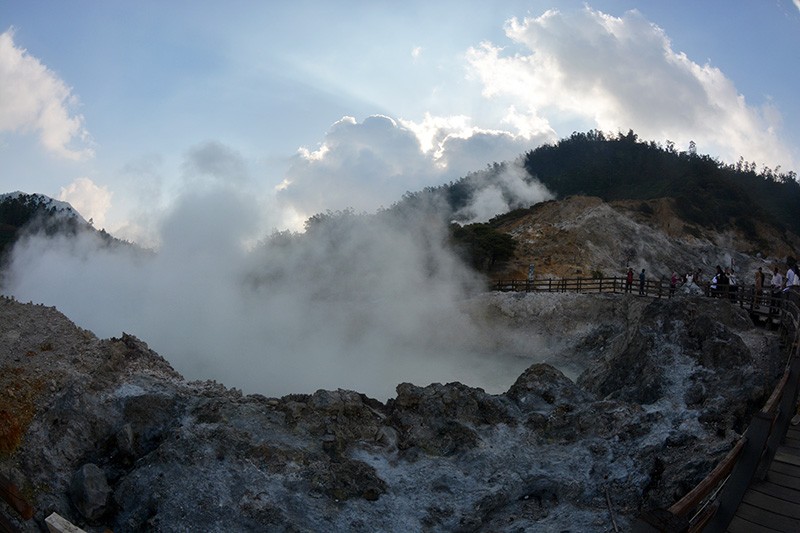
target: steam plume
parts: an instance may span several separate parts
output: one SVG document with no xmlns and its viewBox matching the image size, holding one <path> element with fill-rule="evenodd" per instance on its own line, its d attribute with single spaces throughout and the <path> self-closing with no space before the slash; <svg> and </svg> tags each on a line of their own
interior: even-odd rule
<svg viewBox="0 0 800 533">
<path fill-rule="evenodd" d="M 163 223 L 161 248 L 155 255 L 127 247 L 107 247 L 90 232 L 71 239 L 32 235 L 19 242 L 14 249 L 6 290 L 21 300 L 54 304 L 75 322 L 102 337 L 118 336 L 123 330 L 144 339 L 189 379 L 216 379 L 224 384 L 272 396 L 325 389 L 350 388 L 383 399 L 393 396 L 395 385 L 406 380 L 417 383 L 460 381 L 496 392 L 504 391 L 531 361 L 501 351 L 489 329 L 469 311 L 469 297 L 483 286 L 444 246 L 444 226 L 434 214 L 385 212 L 379 215 L 339 214 L 312 219 L 305 234 L 278 233 L 248 252 L 241 243 L 256 230 L 258 213 L 248 197 L 223 189 L 185 196 Z"/>
</svg>

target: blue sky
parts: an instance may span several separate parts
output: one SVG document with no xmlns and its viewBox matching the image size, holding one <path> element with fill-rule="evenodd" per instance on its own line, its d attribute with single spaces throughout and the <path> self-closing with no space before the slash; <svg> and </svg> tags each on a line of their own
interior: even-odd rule
<svg viewBox="0 0 800 533">
<path fill-rule="evenodd" d="M 121 237 L 152 245 L 160 242 L 160 224 L 182 199 L 219 190 L 235 191 L 253 201 L 253 236 L 284 228 L 299 229 L 307 216 L 328 209 L 374 210 L 398 200 L 403 192 L 454 180 L 493 161 L 510 160 L 542 143 L 591 129 L 637 132 L 643 140 L 672 141 L 682 150 L 694 139 L 699 151 L 732 163 L 741 156 L 762 166 L 800 171 L 800 105 L 796 99 L 800 61 L 800 0 L 676 2 L 597 1 L 423 2 L 204 2 L 61 2 L 0 0 L 0 192 L 37 192 L 71 202 L 87 219 Z"/>
</svg>

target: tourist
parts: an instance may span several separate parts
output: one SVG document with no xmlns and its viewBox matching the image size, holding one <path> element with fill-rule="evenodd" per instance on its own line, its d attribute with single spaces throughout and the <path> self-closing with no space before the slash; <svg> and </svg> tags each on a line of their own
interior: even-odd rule
<svg viewBox="0 0 800 533">
<path fill-rule="evenodd" d="M 717 264 L 715 274 L 711 281 L 711 295 L 716 297 L 725 296 L 728 294 L 730 288 L 728 274 Z"/>
<path fill-rule="evenodd" d="M 645 269 L 642 269 L 639 275 L 639 295 L 645 295 Z"/>
<path fill-rule="evenodd" d="M 775 266 L 772 278 L 770 283 L 773 296 L 783 288 L 783 278 L 777 266 L 776 268 Z"/>
<path fill-rule="evenodd" d="M 779 305 L 777 299 L 780 296 L 783 285 L 783 278 L 777 266 L 776 268 L 775 266 L 773 275 L 771 279 L 770 285 L 771 289 L 770 310 L 770 314 L 777 312 L 778 306 Z"/>
<path fill-rule="evenodd" d="M 737 296 L 738 286 L 738 280 L 735 273 L 732 269 L 726 269 L 726 275 L 728 282 L 728 293 L 731 301 L 735 301 Z"/>
<path fill-rule="evenodd" d="M 729 280 L 726 272 L 722 270 L 719 266 L 717 266 L 718 272 L 718 291 L 724 295 L 728 294 L 729 286 Z"/>
<path fill-rule="evenodd" d="M 634 275 L 633 271 L 631 267 L 629 267 L 626 276 L 626 293 L 630 293 L 632 290 L 632 284 Z"/>
<path fill-rule="evenodd" d="M 670 297 L 674 296 L 678 281 L 678 276 L 676 272 L 673 272 L 670 281 L 670 294 L 669 292 Z"/>
<path fill-rule="evenodd" d="M 759 267 L 755 275 L 754 290 L 754 303 L 756 308 L 760 307 L 762 293 L 763 291 L 763 285 L 765 277 L 761 267 Z"/>
<path fill-rule="evenodd" d="M 785 286 L 784 290 L 787 291 L 794 285 L 800 285 L 799 281 L 797 277 L 796 270 L 797 266 L 796 265 L 795 260 L 791 259 L 787 261 L 788 267 L 786 276 L 785 281 Z"/>
</svg>

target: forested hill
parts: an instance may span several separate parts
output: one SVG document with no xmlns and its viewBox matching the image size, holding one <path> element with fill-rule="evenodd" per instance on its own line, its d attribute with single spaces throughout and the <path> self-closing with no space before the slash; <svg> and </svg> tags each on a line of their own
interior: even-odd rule
<svg viewBox="0 0 800 533">
<path fill-rule="evenodd" d="M 602 132 L 591 131 L 587 133 L 577 133 L 552 145 L 543 145 L 524 155 L 524 166 L 530 175 L 536 177 L 560 198 L 578 194 L 600 197 L 604 200 L 674 198 L 680 215 L 689 221 L 709 228 L 722 229 L 734 224 L 746 232 L 753 231 L 754 221 L 761 220 L 800 235 L 800 185 L 796 180 L 796 174 L 766 167 L 757 171 L 756 164 L 741 160 L 734 165 L 726 165 L 709 156 L 696 153 L 693 144 L 687 152 L 677 152 L 671 143 L 664 147 L 654 142 L 641 142 L 633 131 L 612 137 L 605 136 Z"/>
<path fill-rule="evenodd" d="M 50 235 L 60 234 L 73 236 L 81 232 L 94 232 L 108 245 L 131 244 L 112 237 L 103 229 L 96 231 L 91 222 L 85 221 L 68 203 L 57 201 L 44 195 L 16 192 L 14 193 L 0 194 L 0 267 L 4 266 L 8 259 L 8 255 L 13 245 L 26 230 L 32 232 L 40 232 Z"/>
</svg>

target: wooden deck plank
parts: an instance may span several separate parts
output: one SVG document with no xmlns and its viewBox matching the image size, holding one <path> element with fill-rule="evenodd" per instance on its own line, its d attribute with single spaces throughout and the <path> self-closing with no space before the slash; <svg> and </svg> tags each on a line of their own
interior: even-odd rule
<svg viewBox="0 0 800 533">
<path fill-rule="evenodd" d="M 800 429 L 798 429 L 798 426 L 791 426 L 790 424 L 789 428 L 784 436 L 784 438 L 793 440 L 795 441 L 800 440 Z"/>
<path fill-rule="evenodd" d="M 782 533 L 781 530 L 769 528 L 746 520 L 737 516 L 736 515 L 728 526 L 727 531 L 730 533 Z"/>
<path fill-rule="evenodd" d="M 771 470 L 767 473 L 767 480 L 778 485 L 796 490 L 800 490 L 800 477 L 788 475 Z"/>
<path fill-rule="evenodd" d="M 786 438 L 782 444 L 782 446 L 793 449 L 798 450 L 800 450 L 800 439 L 788 438 Z"/>
<path fill-rule="evenodd" d="M 785 501 L 800 505 L 800 491 L 786 487 L 767 481 L 761 481 L 751 485 L 750 489 Z"/>
<path fill-rule="evenodd" d="M 794 477 L 800 477 L 800 466 L 796 466 L 791 464 L 786 463 L 782 463 L 773 461 L 770 466 L 770 471 L 774 471 L 780 473 Z"/>
<path fill-rule="evenodd" d="M 800 531 L 800 520 L 773 514 L 767 510 L 762 509 L 746 503 L 743 503 L 737 511 L 736 516 L 754 524 L 776 529 L 779 531 Z"/>
<path fill-rule="evenodd" d="M 800 456 L 793 454 L 783 447 L 780 447 L 775 454 L 774 461 L 785 463 L 800 467 Z"/>
<path fill-rule="evenodd" d="M 748 490 L 745 494 L 743 501 L 760 508 L 771 510 L 778 514 L 796 519 L 800 519 L 800 505 L 795 504 L 754 490 Z"/>
<path fill-rule="evenodd" d="M 789 413 L 796 425 L 789 424 L 785 431 L 782 442 L 773 456 L 765 479 L 752 480 L 727 530 L 732 533 L 752 533 L 782 531 L 800 532 L 800 423 L 800 405 L 797 410 Z M 747 295 L 741 294 L 740 306 L 748 308 L 751 318 L 767 327 L 777 326 L 787 328 L 793 338 L 797 324 L 797 308 L 793 306 L 790 313 L 791 324 L 786 323 L 786 314 L 782 304 L 778 315 L 777 300 L 769 298 L 767 294 L 753 294 Z M 774 414 L 778 404 L 776 394 L 784 394 L 782 387 L 780 393 L 777 388 L 764 410 Z M 800 344 L 796 338 L 789 348 L 793 357 L 797 356 Z M 795 372 L 792 379 L 797 379 L 795 360 L 792 360 L 792 367 Z M 789 377 L 786 373 L 783 380 Z"/>
<path fill-rule="evenodd" d="M 789 425 L 786 436 L 787 438 L 791 438 L 796 440 L 800 440 L 800 426 L 797 426 Z"/>
</svg>

